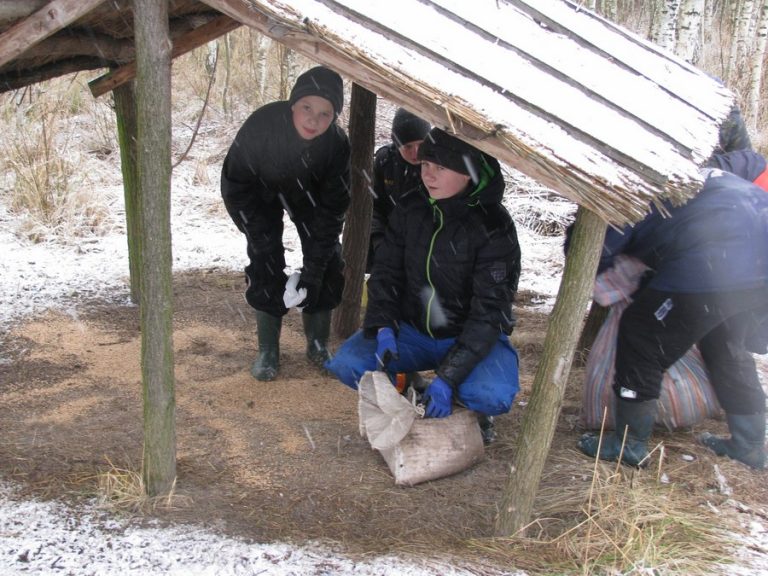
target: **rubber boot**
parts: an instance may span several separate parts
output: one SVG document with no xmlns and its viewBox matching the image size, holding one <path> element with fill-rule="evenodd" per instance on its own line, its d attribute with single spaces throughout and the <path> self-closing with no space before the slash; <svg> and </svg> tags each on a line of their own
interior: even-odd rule
<svg viewBox="0 0 768 576">
<path fill-rule="evenodd" d="M 628 465 L 638 467 L 645 467 L 647 463 L 646 457 L 648 453 L 647 444 L 654 426 L 657 409 L 657 399 L 639 402 L 632 402 L 616 397 L 615 414 L 616 427 L 614 432 L 604 435 L 601 444 L 599 435 L 592 433 L 583 435 L 578 442 L 579 449 L 584 453 L 592 457 L 596 456 L 600 447 L 599 459 L 609 461 L 617 461 L 621 454 L 621 462 Z M 626 427 L 626 439 L 624 438 Z"/>
<path fill-rule="evenodd" d="M 765 469 L 765 438 L 766 426 L 765 413 L 747 415 L 725 414 L 731 436 L 727 438 L 707 433 L 702 434 L 700 441 L 712 450 L 719 456 L 726 456 L 739 461 L 755 469 L 761 470 Z"/>
<path fill-rule="evenodd" d="M 330 332 L 331 310 L 326 310 L 313 313 L 302 313 L 302 317 L 304 329 L 307 341 L 307 348 L 306 353 L 307 357 L 313 364 L 322 369 L 325 362 L 330 358 L 330 354 L 327 348 L 327 344 Z"/>
<path fill-rule="evenodd" d="M 282 317 L 276 317 L 262 311 L 256 311 L 257 328 L 257 332 L 259 347 L 259 354 L 256 360 L 252 363 L 251 372 L 252 376 L 258 380 L 263 381 L 271 381 L 276 378 L 279 367 L 279 343 L 282 321 Z"/>
<path fill-rule="evenodd" d="M 495 429 L 494 417 L 492 416 L 482 414 L 478 414 L 478 420 L 484 445 L 489 445 L 496 440 L 497 436 Z"/>
</svg>

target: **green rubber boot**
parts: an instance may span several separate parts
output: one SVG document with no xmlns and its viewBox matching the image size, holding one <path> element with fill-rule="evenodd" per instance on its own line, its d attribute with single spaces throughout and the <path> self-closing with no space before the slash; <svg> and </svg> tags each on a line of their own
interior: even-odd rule
<svg viewBox="0 0 768 576">
<path fill-rule="evenodd" d="M 259 354 L 256 360 L 252 363 L 251 372 L 252 376 L 258 380 L 263 381 L 271 381 L 276 378 L 279 367 L 279 343 L 282 321 L 282 317 L 276 317 L 262 311 L 256 311 L 257 328 L 257 332 L 259 347 Z"/>
<path fill-rule="evenodd" d="M 639 402 L 631 402 L 617 397 L 615 408 L 615 431 L 604 435 L 601 444 L 599 435 L 593 433 L 583 434 L 578 443 L 579 449 L 584 453 L 594 458 L 598 453 L 599 445 L 599 459 L 609 461 L 617 461 L 621 454 L 621 462 L 634 467 L 645 467 L 647 463 L 646 457 L 648 453 L 647 444 L 654 427 L 657 409 L 657 399 Z M 626 427 L 626 440 L 623 436 Z"/>
<path fill-rule="evenodd" d="M 731 434 L 730 438 L 718 436 L 709 433 L 705 433 L 700 436 L 700 441 L 712 450 L 719 456 L 726 456 L 739 461 L 755 469 L 761 470 L 765 468 L 766 455 L 765 450 L 765 438 L 766 426 L 765 413 L 746 415 L 726 414 L 729 430 Z"/>
<path fill-rule="evenodd" d="M 327 347 L 330 332 L 331 310 L 325 310 L 316 312 L 311 314 L 307 313 L 302 313 L 303 324 L 307 342 L 306 354 L 308 359 L 321 370 L 325 362 L 331 357 Z"/>
</svg>

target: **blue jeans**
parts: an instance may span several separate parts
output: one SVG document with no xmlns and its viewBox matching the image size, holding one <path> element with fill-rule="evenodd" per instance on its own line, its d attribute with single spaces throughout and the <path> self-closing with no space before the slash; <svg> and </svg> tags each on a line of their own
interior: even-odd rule
<svg viewBox="0 0 768 576">
<path fill-rule="evenodd" d="M 509 412 L 519 388 L 518 355 L 505 334 L 500 333 L 498 341 L 487 356 L 475 367 L 460 385 L 455 400 L 473 411 L 487 415 L 496 415 Z M 420 332 L 410 325 L 403 323 L 397 336 L 399 359 L 390 361 L 386 370 L 391 373 L 424 371 L 436 369 L 454 343 L 456 338 L 434 339 Z M 378 341 L 364 337 L 362 331 L 358 331 L 345 341 L 334 357 L 325 363 L 325 368 L 350 388 L 356 389 L 360 379 L 365 372 L 377 370 L 375 354 Z"/>
</svg>

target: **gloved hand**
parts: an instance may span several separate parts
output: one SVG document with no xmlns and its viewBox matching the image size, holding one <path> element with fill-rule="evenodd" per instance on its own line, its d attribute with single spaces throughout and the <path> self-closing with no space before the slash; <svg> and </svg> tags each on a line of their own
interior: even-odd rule
<svg viewBox="0 0 768 576">
<path fill-rule="evenodd" d="M 452 401 L 453 391 L 451 386 L 440 377 L 436 377 L 425 391 L 422 398 L 426 406 L 425 416 L 432 418 L 441 418 L 449 416 L 452 411 Z"/>
<path fill-rule="evenodd" d="M 306 296 L 302 302 L 297 306 L 300 308 L 308 308 L 313 306 L 317 303 L 320 291 L 319 286 L 311 282 L 307 282 L 303 275 L 300 277 L 296 287 L 297 292 L 302 289 L 306 289 Z"/>
<path fill-rule="evenodd" d="M 378 330 L 377 337 L 377 348 L 376 352 L 377 368 L 382 371 L 392 359 L 398 359 L 399 357 L 396 338 L 393 329 L 389 327 L 385 327 Z"/>
</svg>

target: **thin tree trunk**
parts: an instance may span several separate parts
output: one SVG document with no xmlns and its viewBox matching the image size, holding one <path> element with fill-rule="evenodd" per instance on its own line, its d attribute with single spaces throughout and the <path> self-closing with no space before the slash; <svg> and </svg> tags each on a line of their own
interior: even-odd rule
<svg viewBox="0 0 768 576">
<path fill-rule="evenodd" d="M 748 41 L 751 22 L 754 10 L 754 0 L 742 0 L 740 7 L 736 15 L 736 19 L 734 25 L 734 35 L 732 41 L 728 69 L 728 82 L 729 86 L 739 86 L 739 71 L 741 70 L 739 64 L 743 63 L 748 51 L 749 41 Z"/>
<path fill-rule="evenodd" d="M 754 51 L 751 57 L 751 73 L 749 93 L 749 101 L 747 123 L 750 132 L 753 134 L 757 133 L 758 124 L 760 113 L 760 97 L 763 74 L 763 66 L 768 38 L 768 0 L 763 0 L 759 16 L 757 28 L 757 37 Z"/>
<path fill-rule="evenodd" d="M 651 30 L 651 40 L 659 46 L 672 52 L 674 52 L 676 44 L 676 34 L 677 20 L 680 3 L 680 0 L 663 0 L 659 6 L 658 15 Z"/>
<path fill-rule="evenodd" d="M 593 213 L 580 206 L 578 210 L 572 241 L 554 308 L 550 319 L 540 363 L 535 376 L 532 394 L 524 414 L 513 463 L 503 491 L 496 523 L 496 535 L 505 537 L 520 533 L 529 523 L 544 466 L 554 434 L 584 315 L 592 293 L 596 269 L 606 229 L 605 223 Z"/>
<path fill-rule="evenodd" d="M 691 64 L 697 64 L 701 51 L 701 29 L 705 0 L 684 0 L 681 6 L 678 29 L 676 49 L 676 54 Z"/>
<path fill-rule="evenodd" d="M 345 288 L 341 305 L 336 310 L 333 317 L 334 334 L 345 339 L 359 328 L 362 291 L 369 242 L 372 208 L 372 166 L 375 138 L 375 126 L 377 98 L 375 94 L 357 84 L 353 84 L 351 94 L 349 133 L 351 144 L 351 204 L 348 211 L 344 229 L 342 251 L 345 262 Z"/>
<path fill-rule="evenodd" d="M 142 475 L 147 493 L 152 496 L 169 494 L 174 486 L 176 474 L 175 409 L 172 331 L 172 268 L 170 222 L 171 130 L 171 45 L 168 26 L 168 5 L 165 1 L 149 0 L 134 0 L 134 15 L 137 63 L 137 88 L 138 152 L 142 198 L 142 216 L 143 230 L 141 306 L 142 368 L 144 402 L 144 442 Z"/>
<path fill-rule="evenodd" d="M 142 234 L 141 215 L 141 192 L 139 179 L 137 149 L 137 127 L 135 85 L 135 81 L 129 81 L 117 87 L 113 91 L 123 181 L 129 265 L 130 298 L 132 302 L 139 303 L 141 295 L 141 238 Z"/>
</svg>

